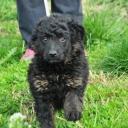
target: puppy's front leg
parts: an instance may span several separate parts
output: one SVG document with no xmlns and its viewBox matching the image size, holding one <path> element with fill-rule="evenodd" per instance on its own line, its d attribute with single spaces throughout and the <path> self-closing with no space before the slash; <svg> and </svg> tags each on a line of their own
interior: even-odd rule
<svg viewBox="0 0 128 128">
<path fill-rule="evenodd" d="M 38 121 L 39 120 L 41 128 L 54 128 L 53 115 L 53 110 L 54 110 L 53 106 L 50 102 L 48 98 L 48 94 L 46 94 L 46 92 L 48 88 L 48 82 L 45 76 L 46 75 L 40 74 L 42 75 L 36 75 L 32 72 L 30 72 L 29 77 L 30 89 L 33 96 L 35 100 L 35 110 L 37 117 Z"/>
<path fill-rule="evenodd" d="M 36 99 L 35 104 L 35 109 L 37 117 L 40 123 L 40 127 L 43 128 L 54 128 L 54 120 L 53 122 L 54 118 L 53 120 L 54 113 L 53 115 L 54 111 L 53 113 L 53 107 L 50 103 L 43 101 L 41 100 L 43 99 Z"/>
<path fill-rule="evenodd" d="M 76 91 L 75 89 L 67 93 L 66 97 L 65 98 L 64 107 L 64 111 L 66 119 L 70 121 L 75 121 L 80 119 L 81 117 L 81 115 L 83 103 L 82 99 L 83 101 L 83 97 L 77 94 L 77 89 Z"/>
</svg>

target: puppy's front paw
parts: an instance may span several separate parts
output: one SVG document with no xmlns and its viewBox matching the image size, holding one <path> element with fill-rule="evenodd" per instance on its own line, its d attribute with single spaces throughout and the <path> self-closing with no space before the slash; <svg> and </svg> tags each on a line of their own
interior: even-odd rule
<svg viewBox="0 0 128 128">
<path fill-rule="evenodd" d="M 68 110 L 66 111 L 65 112 L 65 118 L 70 121 L 76 121 L 80 119 L 81 117 L 81 112 L 78 111 Z"/>
<path fill-rule="evenodd" d="M 66 119 L 70 121 L 75 121 L 80 119 L 81 117 L 82 108 L 83 104 L 82 101 L 82 97 L 78 97 L 74 92 L 69 92 L 66 96 L 64 104 L 64 111 Z"/>
</svg>

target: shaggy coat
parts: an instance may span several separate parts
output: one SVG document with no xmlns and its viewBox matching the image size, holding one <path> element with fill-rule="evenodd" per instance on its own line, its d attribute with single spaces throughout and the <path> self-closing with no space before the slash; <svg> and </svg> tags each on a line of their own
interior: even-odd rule
<svg viewBox="0 0 128 128">
<path fill-rule="evenodd" d="M 35 101 L 35 111 L 38 119 L 40 123 L 41 128 L 54 128 L 54 111 L 63 108 L 66 120 L 75 121 L 80 119 L 82 110 L 84 89 L 85 89 L 88 79 L 88 66 L 86 58 L 84 52 L 84 42 L 83 44 L 84 31 L 83 27 L 74 21 L 70 16 L 53 15 L 51 16 L 42 18 L 37 25 L 33 33 L 32 38 L 30 44 L 31 48 L 35 51 L 36 54 L 29 67 L 28 76 L 28 80 L 30 85 L 30 89 Z"/>
</svg>

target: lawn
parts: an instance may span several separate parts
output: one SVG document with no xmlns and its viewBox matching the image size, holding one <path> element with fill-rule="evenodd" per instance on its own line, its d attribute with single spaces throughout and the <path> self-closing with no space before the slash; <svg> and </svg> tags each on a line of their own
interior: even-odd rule
<svg viewBox="0 0 128 128">
<path fill-rule="evenodd" d="M 86 0 L 83 2 L 84 18 L 84 26 L 86 29 L 87 37 L 87 41 L 85 44 L 86 53 L 89 61 L 90 69 L 90 77 L 88 86 L 86 92 L 85 92 L 83 116 L 81 120 L 76 122 L 72 122 L 66 121 L 63 115 L 63 111 L 57 113 L 55 118 L 56 122 L 56 128 L 128 128 L 128 62 L 128 0 Z M 33 100 L 29 91 L 27 80 L 26 81 L 29 62 L 21 62 L 20 58 L 24 50 L 23 42 L 18 28 L 16 10 L 15 0 L 1 0 L 0 3 L 0 128 L 9 128 L 9 120 L 11 116 L 15 113 L 21 113 L 27 117 L 24 121 L 31 125 L 32 128 L 38 128 L 38 123 L 36 120 L 33 108 Z M 19 128 L 29 128 L 24 126 L 22 127 L 16 127 Z"/>
</svg>

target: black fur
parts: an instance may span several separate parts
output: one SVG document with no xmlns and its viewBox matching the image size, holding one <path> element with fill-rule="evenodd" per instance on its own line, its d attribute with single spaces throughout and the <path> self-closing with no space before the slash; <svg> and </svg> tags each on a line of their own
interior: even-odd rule
<svg viewBox="0 0 128 128">
<path fill-rule="evenodd" d="M 32 40 L 30 44 L 31 47 L 36 53 L 35 57 L 30 65 L 28 73 L 28 80 L 30 84 L 30 89 L 35 101 L 35 109 L 41 128 L 54 128 L 54 111 L 63 107 L 66 120 L 75 121 L 80 119 L 82 110 L 83 102 L 83 95 L 88 79 L 88 66 L 86 58 L 85 58 L 83 41 L 84 31 L 83 27 L 75 22 L 70 16 L 53 15 L 51 16 L 42 18 L 37 25 L 35 30 L 32 36 Z M 48 53 L 55 53 L 57 54 L 54 56 Z"/>
</svg>

